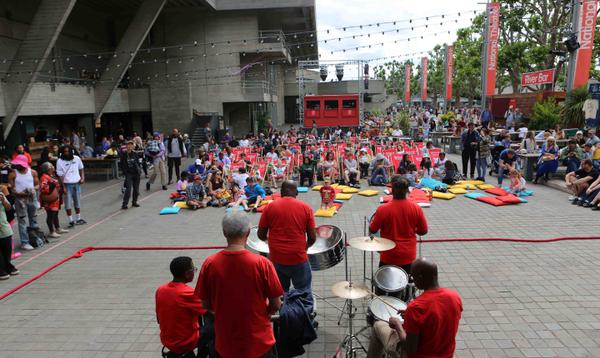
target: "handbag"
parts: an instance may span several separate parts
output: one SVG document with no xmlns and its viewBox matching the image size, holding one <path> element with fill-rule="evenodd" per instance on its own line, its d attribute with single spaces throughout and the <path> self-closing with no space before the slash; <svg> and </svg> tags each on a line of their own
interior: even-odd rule
<svg viewBox="0 0 600 358">
<path fill-rule="evenodd" d="M 44 193 L 40 193 L 40 199 L 42 203 L 47 204 L 54 202 L 59 199 L 59 196 L 57 188 L 54 188 L 51 192 L 46 194 Z"/>
</svg>

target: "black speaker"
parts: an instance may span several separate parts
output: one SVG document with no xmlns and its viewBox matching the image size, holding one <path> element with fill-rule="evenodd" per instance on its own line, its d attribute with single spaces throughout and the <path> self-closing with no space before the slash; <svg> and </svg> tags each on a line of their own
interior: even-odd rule
<svg viewBox="0 0 600 358">
<path fill-rule="evenodd" d="M 564 44 L 569 52 L 569 53 L 573 53 L 574 52 L 578 49 L 580 48 L 580 44 L 577 40 L 577 36 L 573 34 L 568 39 L 564 41 Z"/>
</svg>

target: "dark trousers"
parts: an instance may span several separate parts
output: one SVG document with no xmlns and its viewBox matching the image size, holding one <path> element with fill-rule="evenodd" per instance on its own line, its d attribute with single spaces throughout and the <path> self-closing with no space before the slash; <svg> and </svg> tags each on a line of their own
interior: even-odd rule
<svg viewBox="0 0 600 358">
<path fill-rule="evenodd" d="M 290 284 L 293 284 L 294 288 L 298 290 L 310 292 L 311 291 L 312 273 L 309 261 L 303 263 L 292 265 L 284 265 L 276 263 L 274 264 L 276 271 L 284 292 L 290 291 Z"/>
<path fill-rule="evenodd" d="M 368 171 L 370 164 L 368 163 L 359 163 L 360 173 L 360 179 L 368 177 Z"/>
<path fill-rule="evenodd" d="M 300 172 L 300 186 L 304 186 L 305 181 L 308 181 L 308 186 L 312 186 L 313 184 L 314 176 L 314 172 L 305 170 Z"/>
<path fill-rule="evenodd" d="M 139 195 L 140 175 L 138 174 L 125 174 L 125 191 L 123 199 L 123 206 L 127 206 L 133 189 L 132 203 L 137 203 Z"/>
<path fill-rule="evenodd" d="M 590 202 L 600 193 L 600 189 L 596 189 L 589 194 L 585 191 L 579 197 L 581 201 L 586 202 Z"/>
<path fill-rule="evenodd" d="M 8 274 L 16 268 L 11 264 L 12 252 L 12 236 L 8 237 L 0 238 L 0 276 L 4 276 L 4 275 Z"/>
<path fill-rule="evenodd" d="M 375 284 L 375 294 L 379 296 L 386 295 L 387 295 L 398 298 L 402 300 L 406 301 L 408 297 L 406 297 L 408 293 L 408 290 L 392 293 L 388 293 L 381 289 Z M 397 266 L 403 269 L 407 274 L 409 277 L 409 282 L 413 282 L 410 278 L 411 272 L 411 264 L 406 264 L 408 265 Z M 380 260 L 378 268 L 379 267 L 390 265 L 381 261 Z M 393 265 L 396 266 L 398 265 Z"/>
<path fill-rule="evenodd" d="M 562 164 L 566 166 L 567 167 L 566 172 L 567 174 L 571 172 L 573 172 L 579 169 L 580 164 L 580 160 L 578 158 L 574 157 L 569 157 L 567 158 L 562 160 Z"/>
<path fill-rule="evenodd" d="M 474 177 L 475 170 L 476 166 L 476 151 L 474 150 L 468 149 L 464 149 L 462 152 L 462 168 L 463 176 L 467 177 L 467 168 L 470 160 L 470 177 Z"/>
<path fill-rule="evenodd" d="M 179 180 L 180 176 L 181 157 L 175 158 L 168 157 L 168 174 L 169 182 L 172 182 L 173 167 L 175 169 L 176 179 L 177 180 Z"/>
<path fill-rule="evenodd" d="M 54 232 L 60 228 L 60 226 L 58 216 L 59 211 L 48 210 L 50 209 L 45 209 L 47 215 L 46 220 L 46 222 L 50 232 Z"/>
</svg>

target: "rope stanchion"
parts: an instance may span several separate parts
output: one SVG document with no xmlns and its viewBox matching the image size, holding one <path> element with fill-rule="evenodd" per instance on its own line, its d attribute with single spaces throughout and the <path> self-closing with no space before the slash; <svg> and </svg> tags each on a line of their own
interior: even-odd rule
<svg viewBox="0 0 600 358">
<path fill-rule="evenodd" d="M 49 272 L 69 261 L 82 257 L 85 253 L 93 251 L 148 251 L 157 250 L 166 251 L 189 250 L 215 250 L 224 249 L 226 246 L 97 246 L 99 247 L 90 246 L 81 249 L 77 251 L 72 255 L 61 260 L 55 264 L 45 269 L 35 276 L 0 295 L 0 301 L 32 283 L 45 275 Z M 418 239 L 419 243 L 435 243 L 458 242 L 502 242 L 525 243 L 549 243 L 565 241 L 579 241 L 600 240 L 600 236 L 584 236 L 580 237 L 572 236 L 544 239 L 529 239 L 507 238 L 459 238 L 427 239 L 429 240 Z"/>
</svg>

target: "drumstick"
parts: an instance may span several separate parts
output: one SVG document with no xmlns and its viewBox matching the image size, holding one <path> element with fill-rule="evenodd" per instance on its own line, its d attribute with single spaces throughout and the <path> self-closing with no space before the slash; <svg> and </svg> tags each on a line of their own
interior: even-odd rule
<svg viewBox="0 0 600 358">
<path fill-rule="evenodd" d="M 397 312 L 398 312 L 398 308 L 397 308 L 391 304 L 381 298 L 367 288 L 367 291 L 377 299 L 384 303 L 386 305 L 392 308 Z"/>
</svg>

